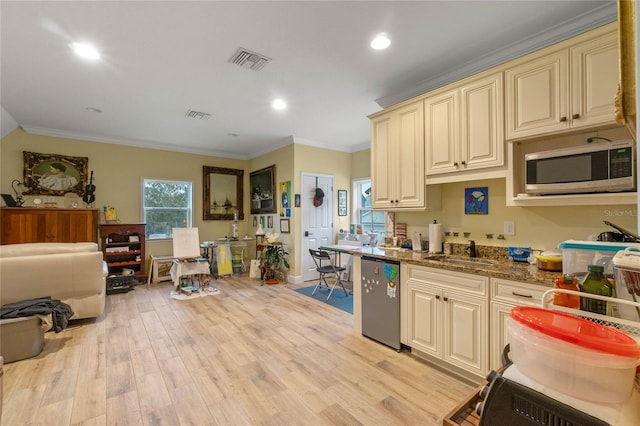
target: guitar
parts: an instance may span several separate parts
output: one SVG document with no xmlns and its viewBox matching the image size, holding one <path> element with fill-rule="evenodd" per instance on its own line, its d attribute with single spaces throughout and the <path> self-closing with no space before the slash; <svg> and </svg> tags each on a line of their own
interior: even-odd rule
<svg viewBox="0 0 640 426">
<path fill-rule="evenodd" d="M 85 191 L 83 195 L 83 201 L 88 204 L 94 203 L 95 199 L 95 193 L 94 193 L 96 188 L 93 184 L 93 171 L 91 171 L 90 180 L 89 184 L 85 186 Z"/>
</svg>

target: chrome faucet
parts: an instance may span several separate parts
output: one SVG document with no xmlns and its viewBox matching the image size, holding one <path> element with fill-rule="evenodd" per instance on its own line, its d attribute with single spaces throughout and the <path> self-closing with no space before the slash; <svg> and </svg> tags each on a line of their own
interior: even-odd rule
<svg viewBox="0 0 640 426">
<path fill-rule="evenodd" d="M 474 240 L 469 240 L 470 245 L 466 247 L 466 249 L 469 253 L 469 257 L 474 258 L 478 257 L 477 256 L 477 254 L 475 242 Z"/>
</svg>

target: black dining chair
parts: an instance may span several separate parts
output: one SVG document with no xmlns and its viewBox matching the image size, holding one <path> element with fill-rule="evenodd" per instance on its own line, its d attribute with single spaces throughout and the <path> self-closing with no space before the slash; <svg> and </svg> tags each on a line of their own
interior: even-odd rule
<svg viewBox="0 0 640 426">
<path fill-rule="evenodd" d="M 336 256 L 331 255 L 326 251 L 320 250 L 308 249 L 313 259 L 316 266 L 316 270 L 320 273 L 319 279 L 312 293 L 313 296 L 321 284 L 323 284 L 329 289 L 329 284 L 327 283 L 326 278 L 331 276 L 335 276 L 335 280 L 327 298 L 328 301 L 333 291 L 338 284 L 341 286 L 347 296 L 349 294 L 345 288 L 340 277 L 341 272 L 345 271 L 346 268 L 335 264 Z"/>
</svg>

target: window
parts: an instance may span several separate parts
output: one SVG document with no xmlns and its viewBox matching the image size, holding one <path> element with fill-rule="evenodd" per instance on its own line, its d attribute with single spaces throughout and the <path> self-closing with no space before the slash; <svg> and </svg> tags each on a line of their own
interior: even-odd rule
<svg viewBox="0 0 640 426">
<path fill-rule="evenodd" d="M 371 179 L 361 179 L 353 182 L 353 189 L 354 199 L 353 204 L 355 208 L 355 215 L 358 219 L 358 223 L 362 226 L 364 234 L 372 233 L 376 233 L 381 235 L 385 235 L 385 212 L 381 211 L 375 211 L 371 209 Z"/>
<path fill-rule="evenodd" d="M 192 223 L 192 182 L 149 179 L 143 179 L 143 220 L 146 224 L 146 228 L 148 239 L 167 239 L 172 237 L 172 228 L 177 227 L 183 227 L 185 223 L 189 228 Z"/>
</svg>

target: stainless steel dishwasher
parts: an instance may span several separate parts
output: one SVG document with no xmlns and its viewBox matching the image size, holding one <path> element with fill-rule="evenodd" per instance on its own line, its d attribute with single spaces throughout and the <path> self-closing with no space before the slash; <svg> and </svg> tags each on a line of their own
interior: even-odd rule
<svg viewBox="0 0 640 426">
<path fill-rule="evenodd" d="M 400 332 L 400 263 L 379 258 L 363 256 L 361 260 L 361 270 L 362 278 L 361 282 L 362 320 L 362 334 L 399 351 L 401 349 Z"/>
</svg>

